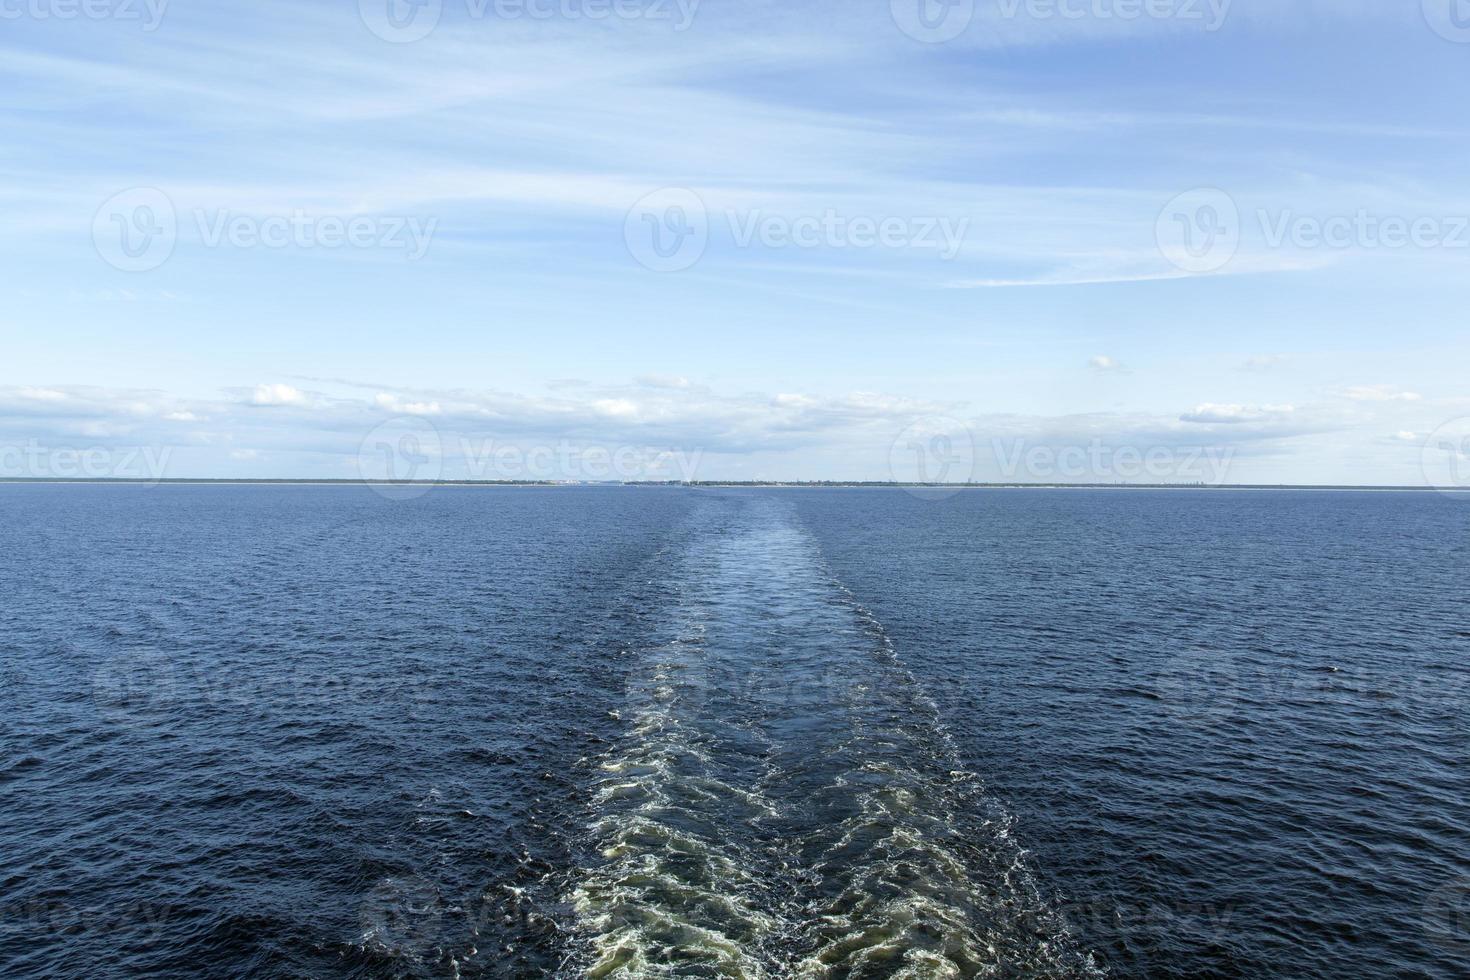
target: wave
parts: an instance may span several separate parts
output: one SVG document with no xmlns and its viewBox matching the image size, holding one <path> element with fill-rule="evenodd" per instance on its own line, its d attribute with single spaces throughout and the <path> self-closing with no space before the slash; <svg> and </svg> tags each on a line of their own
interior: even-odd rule
<svg viewBox="0 0 1470 980">
<path fill-rule="evenodd" d="M 900 660 L 881 625 L 830 573 L 815 542 L 783 501 L 728 495 L 711 497 L 687 546 L 657 583 L 651 635 L 628 690 L 629 726 L 623 741 L 600 762 L 585 842 L 590 857 L 570 895 L 581 947 L 564 972 L 595 977 L 674 976 L 845 978 L 891 977 L 1092 976 L 1100 972 L 1045 904 L 1011 835 L 1011 819 L 966 769 L 923 686 Z"/>
</svg>

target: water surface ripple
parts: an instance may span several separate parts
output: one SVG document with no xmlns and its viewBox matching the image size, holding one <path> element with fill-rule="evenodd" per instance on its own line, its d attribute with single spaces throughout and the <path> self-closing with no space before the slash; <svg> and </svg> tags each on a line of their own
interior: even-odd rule
<svg viewBox="0 0 1470 980">
<path fill-rule="evenodd" d="M 928 500 L 895 490 L 724 490 L 676 488 L 440 489 L 413 499 L 387 499 L 364 487 L 5 486 L 0 499 L 0 976 L 519 977 L 943 978 L 948 977 L 1462 977 L 1470 975 L 1470 506 L 1438 494 L 975 491 Z"/>
</svg>

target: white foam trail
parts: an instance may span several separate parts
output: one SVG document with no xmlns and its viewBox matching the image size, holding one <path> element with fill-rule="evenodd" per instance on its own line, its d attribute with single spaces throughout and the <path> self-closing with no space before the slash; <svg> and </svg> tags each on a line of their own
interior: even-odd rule
<svg viewBox="0 0 1470 980">
<path fill-rule="evenodd" d="M 960 755 L 921 685 L 901 662 L 881 626 L 828 571 L 817 545 L 782 502 L 731 495 L 711 502 L 709 521 L 669 573 L 661 625 L 674 635 L 644 653 L 645 669 L 629 687 L 634 720 L 625 742 L 605 760 L 595 790 L 591 836 L 602 857 L 573 891 L 578 927 L 590 941 L 583 972 L 592 977 L 687 976 L 837 978 L 937 978 L 1007 975 L 1082 977 L 1099 973 L 1044 904 L 1009 833 L 1010 820 L 960 763 Z"/>
<path fill-rule="evenodd" d="M 698 603 L 675 603 L 676 639 L 643 653 L 644 667 L 629 686 L 634 712 L 628 736 L 601 765 L 592 800 L 598 815 L 589 828 L 602 862 L 587 870 L 571 895 L 578 931 L 590 940 L 579 970 L 589 977 L 714 976 L 758 980 L 770 974 L 761 952 L 765 940 L 784 928 L 764 897 L 765 886 L 732 831 L 774 812 L 756 789 L 742 787 L 721 776 L 719 716 L 705 713 L 711 697 Z"/>
</svg>

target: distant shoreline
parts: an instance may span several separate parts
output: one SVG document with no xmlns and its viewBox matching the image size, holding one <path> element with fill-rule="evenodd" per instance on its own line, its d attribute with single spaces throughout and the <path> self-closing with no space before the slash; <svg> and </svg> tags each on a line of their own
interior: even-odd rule
<svg viewBox="0 0 1470 980">
<path fill-rule="evenodd" d="M 0 485 L 64 486 L 69 485 L 154 487 L 158 486 L 363 487 L 376 488 L 510 489 L 523 488 L 565 489 L 584 488 L 790 489 L 924 490 L 953 493 L 978 490 L 1074 490 L 1263 491 L 1442 493 L 1470 493 L 1470 488 L 1390 485 L 1226 484 L 988 483 L 947 484 L 841 481 L 746 482 L 726 481 L 391 481 L 284 479 L 221 479 L 187 478 L 153 480 L 121 478 L 107 479 L 75 479 L 0 477 Z"/>
</svg>

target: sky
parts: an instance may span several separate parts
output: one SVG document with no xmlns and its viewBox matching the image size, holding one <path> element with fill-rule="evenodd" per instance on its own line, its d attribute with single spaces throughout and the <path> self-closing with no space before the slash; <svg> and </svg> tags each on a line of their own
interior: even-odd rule
<svg viewBox="0 0 1470 980">
<path fill-rule="evenodd" d="M 1470 0 L 251 0 L 0 0 L 0 477 L 835 480 L 1470 485 Z"/>
</svg>

